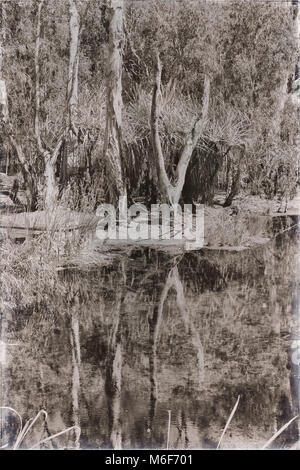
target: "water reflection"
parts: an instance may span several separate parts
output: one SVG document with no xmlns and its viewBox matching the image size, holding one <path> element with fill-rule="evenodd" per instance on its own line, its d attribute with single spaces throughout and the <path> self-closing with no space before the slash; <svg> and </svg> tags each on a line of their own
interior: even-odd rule
<svg viewBox="0 0 300 470">
<path fill-rule="evenodd" d="M 105 392 L 107 397 L 108 409 L 108 429 L 111 447 L 115 449 L 122 449 L 122 441 L 120 415 L 121 409 L 121 393 L 122 371 L 122 354 L 121 331 L 121 321 L 120 321 L 122 309 L 124 302 L 124 295 L 122 291 L 121 292 L 117 292 L 116 301 L 113 312 L 114 315 L 108 342 L 108 346 L 106 364 L 106 369 Z"/>
<path fill-rule="evenodd" d="M 150 347 L 149 358 L 150 388 L 149 426 L 148 431 L 151 435 L 153 431 L 153 425 L 155 414 L 155 410 L 158 397 L 157 359 L 157 351 L 161 326 L 163 319 L 164 306 L 170 289 L 174 289 L 176 293 L 176 302 L 178 310 L 182 318 L 187 334 L 191 339 L 191 341 L 196 351 L 199 374 L 199 384 L 204 379 L 204 354 L 200 336 L 192 320 L 186 305 L 183 286 L 179 276 L 178 266 L 173 266 L 169 272 L 166 281 L 160 294 L 156 292 L 157 297 L 153 305 L 152 312 L 148 314 L 149 330 L 149 343 Z M 183 426 L 186 432 L 185 418 L 183 414 Z M 179 433 L 181 434 L 182 425 L 179 429 Z"/>
<path fill-rule="evenodd" d="M 80 382 L 80 373 L 81 359 L 80 342 L 79 321 L 78 319 L 79 295 L 77 292 L 74 296 L 74 306 L 70 307 L 71 324 L 70 327 L 70 340 L 72 356 L 72 396 L 73 418 L 73 423 L 76 427 L 75 432 L 76 433 L 75 448 L 80 448 L 80 441 L 79 443 L 80 436 L 80 423 L 79 404 Z"/>
<path fill-rule="evenodd" d="M 298 284 L 298 234 L 289 231 L 266 246 L 241 253 L 190 253 L 180 256 L 172 256 L 149 250 L 137 250 L 107 266 L 86 272 L 68 271 L 61 273 L 56 300 L 45 299 L 45 305 L 13 313 L 7 324 L 10 339 L 18 342 L 20 348 L 7 350 L 5 402 L 29 418 L 41 408 L 47 409 L 49 416 L 43 435 L 48 435 L 73 425 L 81 428 L 74 433 L 60 437 L 48 446 L 87 448 L 166 448 L 168 425 L 168 410 L 171 410 L 170 448 L 197 448 L 216 447 L 223 428 L 237 397 L 241 396 L 239 407 L 223 442 L 225 448 L 261 447 L 272 434 L 299 412 L 299 371 L 292 358 L 294 341 L 299 339 Z M 290 444 L 298 439 L 298 424 L 294 423 L 276 442 L 276 447 Z M 29 446 L 33 436 L 29 435 L 23 446 Z"/>
</svg>

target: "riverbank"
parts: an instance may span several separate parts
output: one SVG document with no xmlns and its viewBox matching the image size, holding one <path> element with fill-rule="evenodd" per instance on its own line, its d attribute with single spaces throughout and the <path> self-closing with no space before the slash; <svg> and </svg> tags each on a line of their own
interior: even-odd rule
<svg viewBox="0 0 300 470">
<path fill-rule="evenodd" d="M 278 200 L 268 200 L 264 198 L 247 194 L 242 194 L 235 198 L 231 207 L 223 207 L 225 194 L 220 193 L 216 196 L 213 206 L 204 206 L 204 250 L 241 251 L 267 243 L 274 232 L 274 220 L 283 221 L 277 224 L 279 231 L 292 226 L 300 212 L 300 192 L 288 203 L 286 212 L 277 212 L 280 204 Z M 58 208 L 53 211 L 46 211 L 26 212 L 10 214 L 6 213 L 0 215 L 0 236 L 4 239 L 21 240 L 45 234 L 51 237 L 61 244 L 80 241 L 86 259 L 88 249 L 92 250 L 101 251 L 106 254 L 110 251 L 123 251 L 135 247 L 148 247 L 174 253 L 194 249 L 185 239 L 178 240 L 173 238 L 166 240 L 162 239 L 158 240 L 147 239 L 143 240 L 99 240 L 96 235 L 96 228 L 100 218 L 93 214 L 89 214 Z M 60 253 L 65 252 L 61 248 Z"/>
</svg>

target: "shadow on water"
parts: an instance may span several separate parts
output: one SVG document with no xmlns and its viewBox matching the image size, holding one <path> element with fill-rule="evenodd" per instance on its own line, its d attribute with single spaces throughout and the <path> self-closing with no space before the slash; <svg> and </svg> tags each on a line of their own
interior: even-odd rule
<svg viewBox="0 0 300 470">
<path fill-rule="evenodd" d="M 5 401 L 25 416 L 31 417 L 41 408 L 46 409 L 49 415 L 47 435 L 72 425 L 78 425 L 82 431 L 57 439 L 48 446 L 53 447 L 110 448 L 166 448 L 169 410 L 171 410 L 170 448 L 215 448 L 230 413 L 240 394 L 240 404 L 222 444 L 228 448 L 261 447 L 273 433 L 299 412 L 299 359 L 298 348 L 300 341 L 299 308 L 298 229 L 290 229 L 265 246 L 238 253 L 202 252 L 173 256 L 150 249 L 138 249 L 106 266 L 88 271 L 62 271 L 57 288 L 57 297 L 51 301 L 51 308 L 46 302 L 23 313 L 21 308 L 7 322 L 7 329 L 18 341 L 19 347 L 9 349 L 5 369 Z M 275 442 L 274 447 L 286 447 L 297 440 L 299 426 L 295 421 Z M 23 445 L 27 447 L 32 436 L 28 436 Z M 278 226 L 276 221 L 273 231 L 278 232 Z"/>
</svg>

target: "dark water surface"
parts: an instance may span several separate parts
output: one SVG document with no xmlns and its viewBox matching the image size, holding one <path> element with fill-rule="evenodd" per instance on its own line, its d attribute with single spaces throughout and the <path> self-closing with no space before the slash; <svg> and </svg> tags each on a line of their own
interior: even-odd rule
<svg viewBox="0 0 300 470">
<path fill-rule="evenodd" d="M 140 249 L 118 258 L 109 266 L 84 271 L 68 270 L 61 272 L 56 299 L 46 299 L 38 311 L 23 313 L 17 312 L 6 319 L 7 350 L 2 372 L 2 402 L 18 411 L 25 420 L 35 416 L 41 408 L 48 412 L 47 426 L 40 418 L 25 439 L 22 447 L 29 447 L 39 440 L 74 425 L 80 426 L 81 434 L 72 431 L 55 439 L 47 447 L 111 448 L 167 448 L 168 420 L 171 415 L 169 448 L 215 448 L 232 409 L 240 396 L 238 408 L 222 443 L 225 448 L 260 448 L 276 431 L 299 411 L 297 351 L 299 335 L 299 261 L 298 230 L 290 229 L 264 246 L 239 253 L 221 252 L 192 252 L 176 256 Z M 274 442 L 276 447 L 288 446 L 298 439 L 298 424 L 297 420 Z M 17 426 L 5 415 L 9 440 L 17 431 Z"/>
</svg>

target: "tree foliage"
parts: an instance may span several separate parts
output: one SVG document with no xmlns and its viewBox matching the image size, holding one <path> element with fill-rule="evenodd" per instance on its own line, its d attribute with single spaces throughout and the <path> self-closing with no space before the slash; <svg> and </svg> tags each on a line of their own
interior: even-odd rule
<svg viewBox="0 0 300 470">
<path fill-rule="evenodd" d="M 297 165 L 296 147 L 298 132 L 295 103 L 292 97 L 291 83 L 297 59 L 297 49 L 295 41 L 295 14 L 291 2 L 254 2 L 242 0 L 228 0 L 224 2 L 205 2 L 201 0 L 150 0 L 146 1 L 126 0 L 125 5 L 122 85 L 123 89 L 123 129 L 124 147 L 123 158 L 124 179 L 129 195 L 144 196 L 156 179 L 150 168 L 152 149 L 149 121 L 154 68 L 154 51 L 159 49 L 162 66 L 162 93 L 165 98 L 159 124 L 166 169 L 172 180 L 187 135 L 201 106 L 205 74 L 209 77 L 211 85 L 208 121 L 192 158 L 193 182 L 187 173 L 186 186 L 194 184 L 193 199 L 211 200 L 202 183 L 208 174 L 213 187 L 229 191 L 226 175 L 229 160 L 233 166 L 239 165 L 241 177 L 251 191 L 275 195 L 284 159 L 285 175 L 293 187 L 296 183 L 295 172 Z M 106 176 L 110 176 L 110 167 L 103 155 L 105 132 L 105 96 L 107 69 L 109 61 L 109 17 L 106 0 L 76 0 L 80 22 L 78 84 L 77 140 L 67 141 L 60 151 L 56 165 L 56 171 L 61 193 L 72 178 L 98 179 L 102 175 L 101 194 L 107 190 Z M 3 73 L 7 84 L 10 118 L 15 134 L 32 169 L 40 198 L 44 182 L 44 162 L 36 146 L 34 135 L 35 89 L 35 62 L 36 28 L 38 0 L 3 1 L 2 15 Z M 46 0 L 42 11 L 40 42 L 40 126 L 42 142 L 46 148 L 52 148 L 64 121 L 68 80 L 69 52 L 69 9 L 67 0 L 58 4 L 56 0 Z M 10 172 L 14 174 L 21 164 L 3 137 L 2 146 L 2 161 L 10 151 Z M 271 153 L 275 176 L 270 176 L 268 167 Z M 62 177 L 62 162 L 67 158 L 67 176 Z M 262 174 L 268 179 L 272 189 L 265 189 Z M 71 156 L 75 152 L 78 158 L 74 167 Z M 237 161 L 235 156 L 237 148 L 241 149 Z"/>
</svg>

